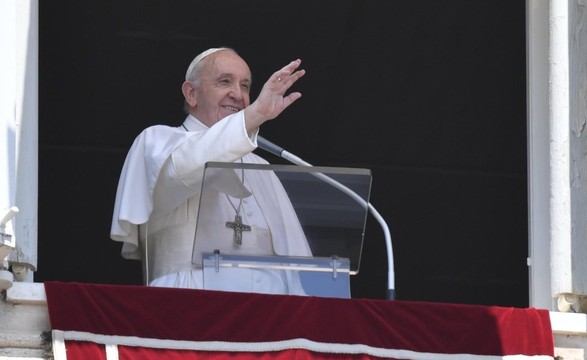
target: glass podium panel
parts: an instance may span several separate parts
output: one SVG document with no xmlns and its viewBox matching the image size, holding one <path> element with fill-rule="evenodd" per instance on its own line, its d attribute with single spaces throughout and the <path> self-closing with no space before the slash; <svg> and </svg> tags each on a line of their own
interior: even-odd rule
<svg viewBox="0 0 587 360">
<path fill-rule="evenodd" d="M 359 272 L 371 184 L 371 172 L 367 169 L 286 165 L 211 162 L 206 165 L 202 187 L 192 258 L 194 268 L 204 269 L 205 277 L 210 276 L 206 284 L 224 268 L 230 268 L 232 272 L 242 268 L 264 268 L 273 270 L 286 271 L 291 294 L 297 280 L 307 280 L 305 284 L 315 283 L 322 277 L 332 282 L 334 269 L 326 263 L 335 259 L 343 265 L 334 278 L 348 289 L 348 276 Z M 209 271 L 209 257 L 213 253 L 215 273 Z M 261 281 L 253 274 L 250 281 Z M 222 259 L 221 266 L 217 264 L 219 254 Z"/>
<path fill-rule="evenodd" d="M 309 257 L 310 258 L 279 256 L 245 256 L 221 254 L 217 252 L 203 254 L 203 281 L 204 289 L 226 291 L 250 292 L 280 294 L 305 295 L 323 297 L 350 298 L 350 272 L 348 259 Z M 256 283 L 255 280 L 273 276 L 272 286 L 268 286 L 262 282 Z M 298 287 L 289 288 L 288 283 L 300 281 Z M 250 279 L 250 281 L 243 281 L 243 279 Z M 285 281 L 279 281 L 282 277 Z"/>
</svg>

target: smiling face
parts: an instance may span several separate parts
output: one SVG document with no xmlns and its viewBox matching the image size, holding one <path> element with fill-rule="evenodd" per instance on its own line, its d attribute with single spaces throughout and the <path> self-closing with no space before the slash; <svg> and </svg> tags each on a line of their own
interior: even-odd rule
<svg viewBox="0 0 587 360">
<path fill-rule="evenodd" d="M 202 67 L 199 71 L 197 80 L 193 82 L 184 82 L 183 91 L 191 114 L 206 125 L 210 127 L 221 119 L 242 110 L 250 104 L 250 90 L 252 81 L 250 69 L 244 60 L 234 52 L 229 50 L 222 50 L 208 56 L 202 60 Z"/>
</svg>

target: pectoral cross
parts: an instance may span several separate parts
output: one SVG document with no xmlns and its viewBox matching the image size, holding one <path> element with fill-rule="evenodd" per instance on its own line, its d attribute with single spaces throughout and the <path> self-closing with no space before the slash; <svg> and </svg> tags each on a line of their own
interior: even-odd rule
<svg viewBox="0 0 587 360">
<path fill-rule="evenodd" d="M 235 215 L 235 217 L 234 222 L 227 221 L 226 223 L 226 227 L 231 227 L 234 231 L 234 243 L 237 247 L 238 246 L 242 245 L 242 232 L 245 231 L 251 231 L 251 227 L 249 225 L 245 224 L 242 223 L 242 219 L 240 215 Z"/>
</svg>

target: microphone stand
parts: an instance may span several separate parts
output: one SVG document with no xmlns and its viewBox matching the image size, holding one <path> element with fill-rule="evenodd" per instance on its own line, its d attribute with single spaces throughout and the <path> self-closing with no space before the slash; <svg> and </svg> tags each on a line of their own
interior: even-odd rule
<svg viewBox="0 0 587 360">
<path fill-rule="evenodd" d="M 393 254 L 390 230 L 388 226 L 382 217 L 372 205 L 366 201 L 353 191 L 335 180 L 321 173 L 313 174 L 344 192 L 368 209 L 381 226 L 384 233 L 388 257 L 388 283 L 387 298 L 391 300 L 395 299 L 395 280 Z M 282 148 L 260 136 L 257 136 L 257 142 L 260 148 L 272 154 L 282 158 L 294 164 L 302 166 L 313 166 L 293 154 L 288 152 Z"/>
</svg>

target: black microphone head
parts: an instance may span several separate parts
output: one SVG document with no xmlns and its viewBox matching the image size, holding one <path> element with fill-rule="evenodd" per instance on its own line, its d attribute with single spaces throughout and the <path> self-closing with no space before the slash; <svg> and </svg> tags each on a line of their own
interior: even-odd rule
<svg viewBox="0 0 587 360">
<path fill-rule="evenodd" d="M 260 148 L 277 156 L 281 157 L 284 150 L 283 148 L 275 144 L 260 136 L 257 136 L 257 143 Z"/>
</svg>

